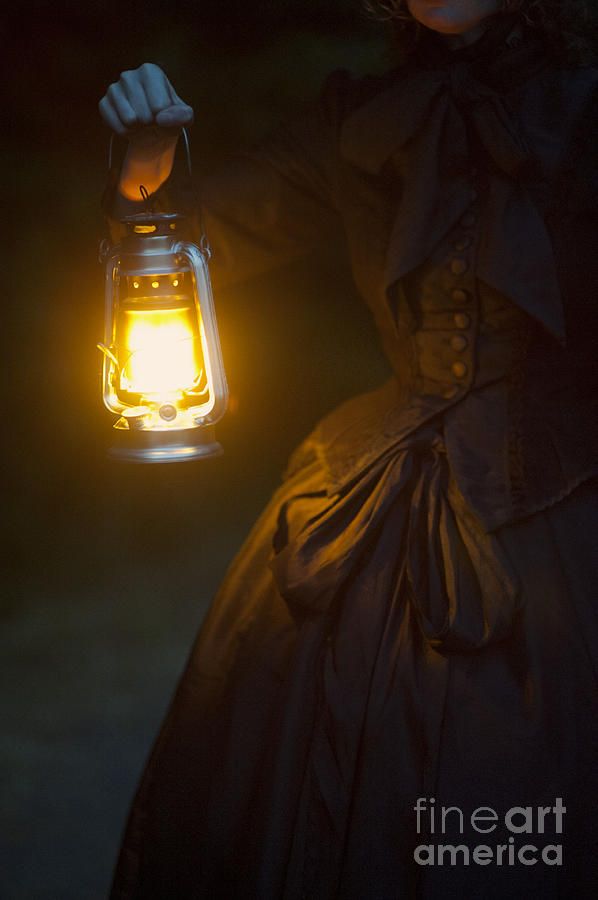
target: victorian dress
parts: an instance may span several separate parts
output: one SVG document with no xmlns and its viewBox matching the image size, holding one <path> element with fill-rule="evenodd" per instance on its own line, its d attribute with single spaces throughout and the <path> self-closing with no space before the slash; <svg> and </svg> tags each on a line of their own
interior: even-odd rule
<svg viewBox="0 0 598 900">
<path fill-rule="evenodd" d="M 429 31 L 406 62 L 385 76 L 357 79 L 342 70 L 329 77 L 317 106 L 254 151 L 241 155 L 203 184 L 202 199 L 216 282 L 246 277 L 301 254 L 334 228 L 345 233 L 356 286 L 371 309 L 394 375 L 378 389 L 350 400 L 324 418 L 293 455 L 282 483 L 233 563 L 200 631 L 133 803 L 112 889 L 112 899 L 393 900 L 404 897 L 524 898 L 593 897 L 598 887 L 598 567 L 597 516 L 598 67 L 555 61 L 539 36 L 512 16 L 499 15 L 475 44 L 452 51 Z M 487 847 L 475 858 L 429 862 L 430 846 Z M 163 185 L 155 202 L 190 204 L 188 184 Z M 107 196 L 114 227 L 119 202 L 112 187 Z"/>
</svg>

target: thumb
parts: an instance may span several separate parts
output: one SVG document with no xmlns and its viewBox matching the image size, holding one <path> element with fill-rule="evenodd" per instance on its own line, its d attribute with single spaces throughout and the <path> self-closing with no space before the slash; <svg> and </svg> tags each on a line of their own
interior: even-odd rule
<svg viewBox="0 0 598 900">
<path fill-rule="evenodd" d="M 161 127 L 168 128 L 176 128 L 186 126 L 192 124 L 194 116 L 192 108 L 185 104 L 177 104 L 160 111 L 156 116 L 156 124 Z"/>
</svg>

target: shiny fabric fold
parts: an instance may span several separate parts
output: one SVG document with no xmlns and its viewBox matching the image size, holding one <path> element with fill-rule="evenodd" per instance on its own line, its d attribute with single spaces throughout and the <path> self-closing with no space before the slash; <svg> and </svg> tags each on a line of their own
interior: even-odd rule
<svg viewBox="0 0 598 900">
<path fill-rule="evenodd" d="M 425 639 L 437 649 L 474 650 L 508 636 L 518 605 L 517 579 L 493 534 L 485 533 L 467 507 L 451 477 L 442 433 L 431 425 L 381 458 L 343 493 L 332 496 L 305 483 L 301 492 L 282 503 L 273 543 L 274 555 L 270 564 L 278 590 L 296 620 L 327 612 L 387 526 L 391 512 L 397 552 L 387 565 L 395 567 L 396 588 L 405 587 Z"/>
</svg>

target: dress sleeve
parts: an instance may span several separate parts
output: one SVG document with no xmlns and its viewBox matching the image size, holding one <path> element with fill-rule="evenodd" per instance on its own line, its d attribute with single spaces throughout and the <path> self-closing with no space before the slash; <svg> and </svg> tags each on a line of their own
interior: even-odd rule
<svg viewBox="0 0 598 900">
<path fill-rule="evenodd" d="M 253 149 L 236 155 L 213 173 L 201 179 L 201 205 L 203 226 L 212 249 L 211 272 L 214 282 L 223 285 L 241 281 L 299 257 L 329 239 L 331 234 L 340 228 L 336 199 L 338 130 L 342 117 L 344 100 L 351 77 L 344 70 L 332 74 L 327 80 L 318 102 L 299 119 L 279 128 L 265 141 Z M 157 210 L 185 213 L 191 223 L 192 236 L 197 240 L 200 235 L 198 194 L 188 177 L 180 175 L 182 168 L 175 166 L 170 177 L 149 200 Z M 124 199 L 117 191 L 120 166 L 116 165 L 111 172 L 103 204 L 114 242 L 120 238 L 119 218 L 140 210 L 141 204 Z"/>
</svg>

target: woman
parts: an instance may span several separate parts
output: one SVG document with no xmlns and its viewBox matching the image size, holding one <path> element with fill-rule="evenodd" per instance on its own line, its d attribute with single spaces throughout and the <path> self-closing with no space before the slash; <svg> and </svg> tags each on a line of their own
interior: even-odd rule
<svg viewBox="0 0 598 900">
<path fill-rule="evenodd" d="M 598 198 L 596 101 L 598 74 L 587 38 L 590 5 L 568 0 L 413 0 L 381 4 L 401 26 L 405 61 L 386 77 L 356 81 L 343 72 L 331 76 L 316 110 L 206 183 L 202 193 L 216 279 L 240 278 L 301 253 L 332 226 L 345 230 L 356 283 L 372 310 L 395 376 L 378 391 L 353 399 L 325 418 L 294 454 L 285 479 L 232 566 L 202 628 L 145 773 L 129 819 L 112 898 L 326 898 L 394 900 L 398 897 L 592 897 L 598 880 L 597 542 L 596 287 L 598 280 Z M 142 182 L 163 205 L 185 202 L 184 190 L 168 182 L 178 131 L 193 115 L 156 66 L 125 73 L 100 103 L 107 124 L 130 138 L 129 151 L 109 201 L 112 218 L 132 208 Z"/>
</svg>

